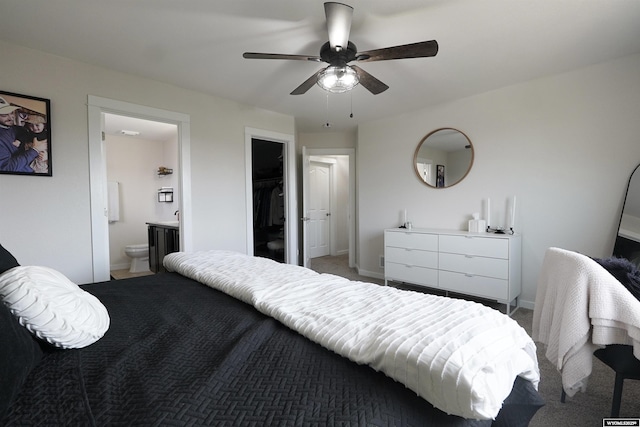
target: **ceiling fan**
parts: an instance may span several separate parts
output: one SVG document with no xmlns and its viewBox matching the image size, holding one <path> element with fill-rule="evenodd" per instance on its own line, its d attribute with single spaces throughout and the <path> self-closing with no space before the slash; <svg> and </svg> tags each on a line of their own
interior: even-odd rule
<svg viewBox="0 0 640 427">
<path fill-rule="evenodd" d="M 363 62 L 369 62 L 409 58 L 430 57 L 435 56 L 438 51 L 438 43 L 434 40 L 360 52 L 358 52 L 356 47 L 349 39 L 353 10 L 351 6 L 335 2 L 324 3 L 329 40 L 321 47 L 319 56 L 246 52 L 242 56 L 249 59 L 274 59 L 297 60 L 320 62 L 325 62 L 330 65 L 317 72 L 290 93 L 296 95 L 304 94 L 315 84 L 330 92 L 341 93 L 352 89 L 359 83 L 376 96 L 388 89 L 387 85 L 356 65 L 349 65 L 352 61 Z"/>
</svg>

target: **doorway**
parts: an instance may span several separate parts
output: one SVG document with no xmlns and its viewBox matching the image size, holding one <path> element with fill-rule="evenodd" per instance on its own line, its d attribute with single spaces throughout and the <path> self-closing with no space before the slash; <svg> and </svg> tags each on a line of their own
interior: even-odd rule
<svg viewBox="0 0 640 427">
<path fill-rule="evenodd" d="M 309 258 L 316 258 L 329 255 L 335 255 L 335 248 L 336 244 L 332 238 L 332 232 L 335 227 L 331 218 L 335 218 L 338 211 L 338 205 L 334 211 L 332 201 L 336 199 L 333 184 L 335 180 L 334 175 L 335 171 L 334 167 L 336 160 L 332 158 L 326 158 L 314 156 L 310 158 L 310 163 L 308 172 L 309 178 L 309 206 L 306 216 L 308 219 L 308 246 Z"/>
<path fill-rule="evenodd" d="M 125 253 L 125 248 L 130 245 L 139 245 L 148 243 L 148 231 L 146 226 L 148 222 L 177 220 L 180 201 L 177 134 L 177 125 L 109 113 L 104 113 L 104 143 L 108 186 L 109 262 L 112 277 L 121 278 L 145 274 L 142 267 L 138 268 L 140 274 L 130 273 L 131 258 Z"/>
<path fill-rule="evenodd" d="M 284 172 L 284 147 L 282 143 L 252 138 L 251 143 L 253 203 L 253 249 L 254 255 L 269 258 L 282 263 L 285 259 L 285 227 L 286 217 L 285 213 Z"/>
<path fill-rule="evenodd" d="M 88 117 L 90 184 L 93 278 L 94 282 L 110 280 L 107 174 L 105 148 L 103 139 L 104 115 L 108 113 L 160 122 L 173 124 L 177 126 L 178 151 L 177 177 L 181 197 L 178 208 L 180 212 L 180 250 L 188 251 L 192 250 L 191 198 L 190 165 L 190 120 L 189 115 L 88 95 Z"/>
<path fill-rule="evenodd" d="M 261 141 L 258 145 L 262 147 L 268 147 L 272 157 L 271 163 L 281 169 L 280 178 L 273 176 L 264 178 L 270 182 L 264 185 L 272 185 L 281 186 L 281 191 L 272 189 L 270 194 L 278 198 L 277 203 L 282 203 L 281 209 L 285 213 L 281 224 L 275 224 L 271 234 L 267 234 L 267 244 L 266 251 L 279 251 L 278 257 L 281 262 L 292 264 L 298 264 L 298 246 L 296 186 L 295 144 L 293 135 L 285 134 L 246 127 L 245 132 L 246 189 L 247 241 L 246 247 L 248 255 L 261 255 L 256 252 L 256 231 L 253 226 L 255 217 L 254 210 L 254 182 L 253 161 L 254 141 Z M 256 183 L 256 186 L 264 184 Z M 271 248 L 267 245 L 271 242 Z"/>
<path fill-rule="evenodd" d="M 322 215 L 324 209 L 317 206 L 324 204 L 330 206 L 329 211 L 324 211 L 324 223 L 323 227 L 327 227 L 329 255 L 343 255 L 348 252 L 348 267 L 355 267 L 356 252 L 355 241 L 355 149 L 313 149 L 302 147 L 303 217 L 302 244 L 303 248 L 303 266 L 309 267 L 311 258 L 319 254 L 310 247 L 314 245 L 312 233 L 317 233 L 318 229 L 312 220 L 313 216 Z M 328 168 L 328 183 L 321 184 L 324 189 L 318 196 L 310 187 L 312 180 L 311 173 L 317 173 L 318 169 L 313 172 L 311 165 L 324 164 L 324 168 Z M 325 192 L 328 186 L 329 199 L 321 202 L 318 200 L 326 197 Z M 324 177 L 318 181 L 325 181 Z"/>
</svg>

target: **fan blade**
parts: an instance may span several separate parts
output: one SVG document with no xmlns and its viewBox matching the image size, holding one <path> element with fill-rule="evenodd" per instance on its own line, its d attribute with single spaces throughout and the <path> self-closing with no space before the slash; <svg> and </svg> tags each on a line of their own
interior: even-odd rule
<svg viewBox="0 0 640 427">
<path fill-rule="evenodd" d="M 353 7 L 341 3 L 333 2 L 326 2 L 324 5 L 330 46 L 334 51 L 338 46 L 342 50 L 347 49 L 353 12 Z"/>
<path fill-rule="evenodd" d="M 309 78 L 299 86 L 290 93 L 292 95 L 300 95 L 305 93 L 315 84 L 316 84 L 318 76 L 322 69 L 321 69 Z"/>
<path fill-rule="evenodd" d="M 355 65 L 349 65 L 354 69 L 358 75 L 359 83 L 373 94 L 376 95 L 390 88 L 385 84 L 370 74 L 359 67 Z"/>
<path fill-rule="evenodd" d="M 303 60 L 308 61 L 321 62 L 321 58 L 317 56 L 297 55 L 281 54 L 263 53 L 245 52 L 243 55 L 244 58 L 249 59 L 274 59 L 297 60 Z"/>
<path fill-rule="evenodd" d="M 363 52 L 358 52 L 356 59 L 360 62 L 367 62 L 408 58 L 431 57 L 436 55 L 438 51 L 438 43 L 434 40 L 428 41 L 372 50 Z"/>
</svg>

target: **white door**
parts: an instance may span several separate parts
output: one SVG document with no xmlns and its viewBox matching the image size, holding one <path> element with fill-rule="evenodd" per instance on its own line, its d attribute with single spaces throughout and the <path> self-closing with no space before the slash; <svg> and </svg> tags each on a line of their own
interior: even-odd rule
<svg viewBox="0 0 640 427">
<path fill-rule="evenodd" d="M 308 168 L 309 180 L 309 203 L 306 215 L 309 219 L 307 222 L 308 232 L 308 250 L 310 258 L 325 256 L 330 254 L 330 223 L 331 207 L 330 203 L 331 199 L 330 195 L 331 183 L 331 165 L 319 162 L 311 161 Z"/>
</svg>

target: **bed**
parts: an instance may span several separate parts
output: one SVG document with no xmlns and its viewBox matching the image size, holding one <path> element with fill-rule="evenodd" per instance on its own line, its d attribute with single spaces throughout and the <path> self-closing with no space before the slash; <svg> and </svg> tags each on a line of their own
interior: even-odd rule
<svg viewBox="0 0 640 427">
<path fill-rule="evenodd" d="M 401 358 L 405 371 L 390 372 L 379 352 L 345 345 L 355 336 L 348 321 L 340 329 L 344 334 L 335 334 L 334 323 L 328 329 L 321 318 L 332 312 L 341 317 L 344 304 L 313 312 L 324 294 L 335 303 L 332 293 L 339 288 L 350 312 L 375 312 L 372 305 L 359 307 L 348 296 L 349 285 L 366 294 L 370 286 L 386 289 L 399 298 L 417 297 L 422 294 L 356 282 L 273 261 L 222 251 L 210 251 L 201 253 L 169 255 L 164 263 L 170 272 L 143 277 L 85 285 L 78 289 L 90 299 L 96 298 L 108 313 L 108 326 L 104 332 L 86 331 L 78 348 L 59 348 L 40 332 L 17 321 L 16 312 L 2 288 L 10 276 L 26 269 L 8 262 L 0 277 L 2 339 L 14 343 L 10 351 L 1 349 L 3 380 L 1 425 L 251 425 L 498 426 L 525 426 L 544 403 L 537 392 L 538 371 L 536 359 L 515 375 L 486 364 L 478 369 L 494 387 L 488 394 L 465 397 L 478 400 L 499 399 L 499 411 L 493 416 L 470 417 L 453 414 L 447 399 L 465 401 L 464 394 L 479 394 L 474 388 L 437 390 L 449 380 L 431 381 L 433 390 L 427 391 L 411 383 L 411 376 L 425 379 L 425 373 Z M 433 296 L 447 312 L 476 312 L 475 303 Z M 488 308 L 477 310 L 502 322 L 499 327 L 522 339 L 511 319 Z M 289 301 L 291 286 L 302 289 L 304 304 Z M 503 383 L 510 383 L 505 397 L 493 396 Z M 372 335 L 369 329 L 360 329 L 362 337 L 364 343 Z M 435 393 L 435 406 L 423 396 Z M 405 375 L 409 386 L 393 378 Z M 86 314 L 82 324 L 92 324 L 92 317 Z M 323 289 L 306 284 L 319 281 Z M 528 354 L 522 347 L 508 350 Z M 342 343 L 332 350 L 331 340 Z M 373 364 L 362 362 L 374 356 Z M 403 351 L 394 350 L 394 358 Z M 443 404 L 437 396 L 446 396 Z M 13 377 L 9 388 L 6 379 Z"/>
</svg>

